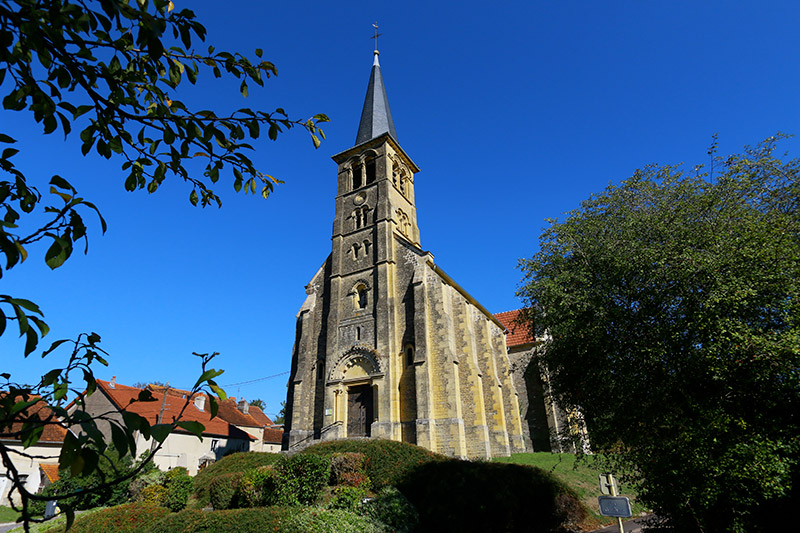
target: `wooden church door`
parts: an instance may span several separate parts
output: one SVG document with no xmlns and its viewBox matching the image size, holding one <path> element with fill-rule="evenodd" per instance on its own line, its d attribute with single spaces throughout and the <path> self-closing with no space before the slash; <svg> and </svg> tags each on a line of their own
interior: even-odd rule
<svg viewBox="0 0 800 533">
<path fill-rule="evenodd" d="M 373 400 L 372 387 L 369 385 L 353 386 L 348 389 L 348 414 L 347 437 L 369 437 L 373 415 Z"/>
</svg>

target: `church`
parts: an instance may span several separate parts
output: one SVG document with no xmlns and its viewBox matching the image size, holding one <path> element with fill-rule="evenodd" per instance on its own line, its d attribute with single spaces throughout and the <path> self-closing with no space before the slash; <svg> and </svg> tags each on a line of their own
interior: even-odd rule
<svg viewBox="0 0 800 533">
<path fill-rule="evenodd" d="M 524 429 L 507 350 L 504 325 L 434 263 L 434 256 L 422 248 L 415 203 L 415 176 L 420 170 L 400 146 L 387 99 L 378 57 L 376 51 L 354 147 L 332 157 L 339 169 L 331 253 L 306 287 L 306 298 L 298 314 L 287 400 L 283 449 L 296 450 L 318 442 L 346 438 L 381 438 L 412 443 L 445 455 L 466 458 L 488 458 L 531 450 L 529 432 Z"/>
</svg>

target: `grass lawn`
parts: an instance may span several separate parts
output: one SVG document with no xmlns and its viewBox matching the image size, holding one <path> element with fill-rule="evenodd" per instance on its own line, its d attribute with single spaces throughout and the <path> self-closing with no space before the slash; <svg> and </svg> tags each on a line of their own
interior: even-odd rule
<svg viewBox="0 0 800 533">
<path fill-rule="evenodd" d="M 514 454 L 510 457 L 501 457 L 493 459 L 493 461 L 535 466 L 551 472 L 574 489 L 583 503 L 589 510 L 598 525 L 613 523 L 613 519 L 600 515 L 597 497 L 600 495 L 599 476 L 602 472 L 600 468 L 594 466 L 597 462 L 596 456 L 583 456 L 579 461 L 574 454 L 560 454 L 545 452 Z M 630 497 L 634 517 L 648 510 L 636 502 L 636 494 L 623 484 L 620 488 L 620 495 Z"/>
<path fill-rule="evenodd" d="M 5 506 L 0 506 L 0 523 L 15 522 L 17 518 L 21 515 L 9 507 Z"/>
</svg>

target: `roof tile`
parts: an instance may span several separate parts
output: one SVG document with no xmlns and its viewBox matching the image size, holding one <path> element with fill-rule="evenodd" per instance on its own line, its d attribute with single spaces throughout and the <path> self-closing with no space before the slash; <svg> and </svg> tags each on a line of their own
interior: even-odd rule
<svg viewBox="0 0 800 533">
<path fill-rule="evenodd" d="M 507 347 L 514 347 L 535 342 L 535 340 L 531 333 L 525 325 L 520 323 L 519 320 L 523 309 L 509 311 L 495 314 L 493 315 L 505 326 L 508 331 L 506 338 L 506 343 Z"/>
</svg>

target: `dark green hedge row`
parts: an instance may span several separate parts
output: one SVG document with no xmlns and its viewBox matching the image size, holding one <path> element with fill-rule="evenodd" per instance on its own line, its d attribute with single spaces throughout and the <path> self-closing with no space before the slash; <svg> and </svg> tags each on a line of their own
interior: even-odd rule
<svg viewBox="0 0 800 533">
<path fill-rule="evenodd" d="M 573 531 L 586 515 L 586 511 L 574 492 L 550 473 L 535 467 L 501 463 L 473 462 L 450 459 L 423 464 L 404 477 L 397 486 L 418 511 L 421 531 L 457 531 L 550 532 Z"/>
<path fill-rule="evenodd" d="M 281 458 L 281 454 L 261 452 L 241 452 L 226 456 L 200 471 L 194 478 L 194 489 L 195 495 L 200 502 L 204 505 L 209 504 L 209 486 L 214 478 L 223 474 L 240 473 L 262 466 L 267 466 L 273 464 Z"/>
<path fill-rule="evenodd" d="M 330 457 L 335 454 L 347 452 L 363 454 L 366 458 L 366 473 L 374 490 L 378 490 L 384 487 L 397 485 L 402 478 L 421 465 L 434 461 L 446 459 L 441 455 L 433 453 L 423 448 L 402 442 L 376 439 L 368 440 L 348 440 L 334 441 L 317 444 L 304 449 L 300 454 L 316 454 Z"/>
</svg>

